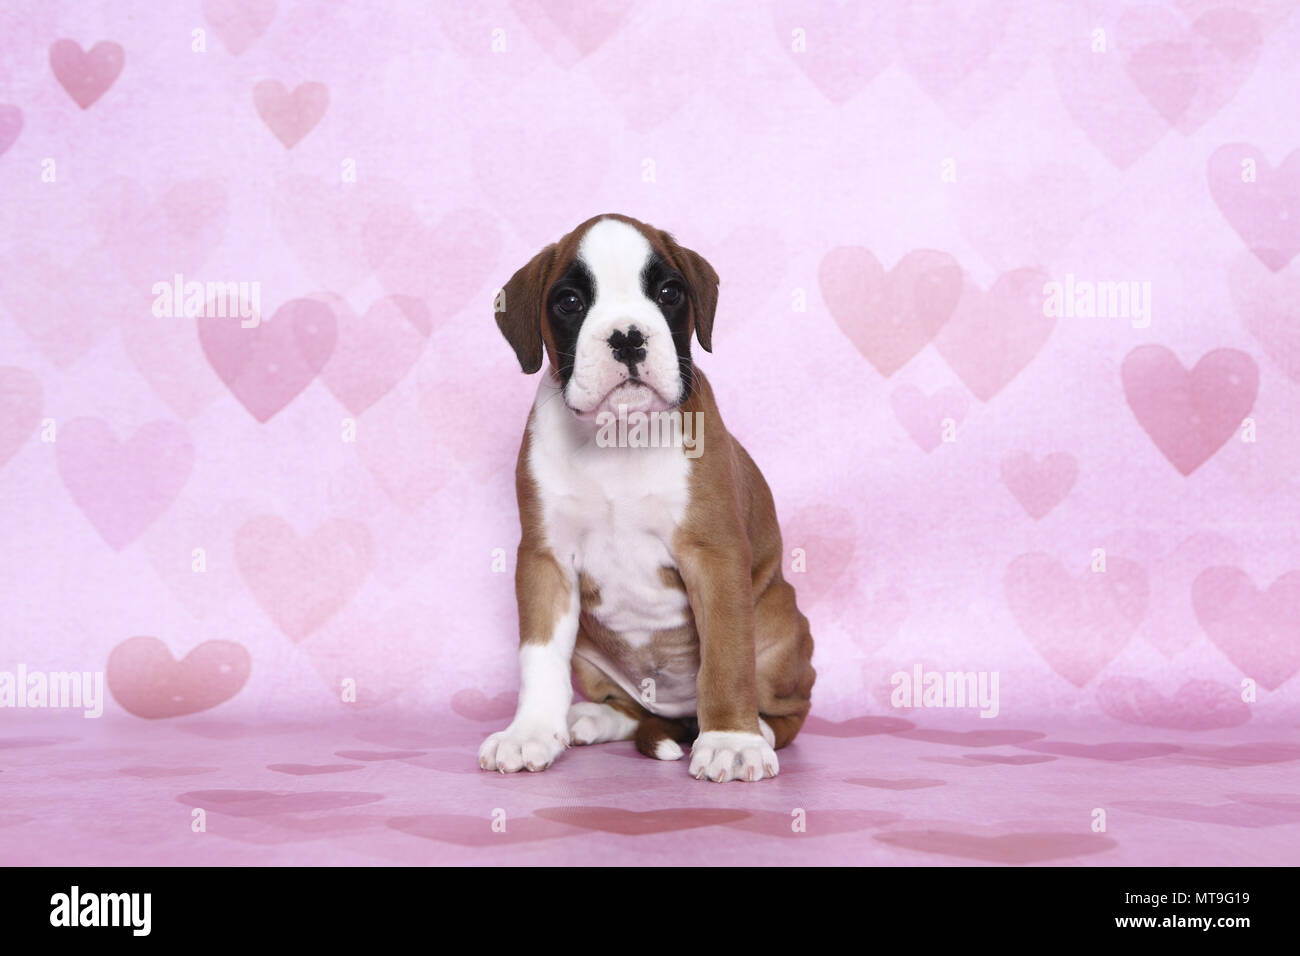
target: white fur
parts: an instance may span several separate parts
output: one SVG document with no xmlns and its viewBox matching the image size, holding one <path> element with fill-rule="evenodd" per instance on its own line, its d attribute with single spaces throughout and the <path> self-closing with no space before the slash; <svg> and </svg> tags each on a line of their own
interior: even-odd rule
<svg viewBox="0 0 1300 956">
<path fill-rule="evenodd" d="M 595 296 L 584 319 L 575 345 L 573 371 L 565 390 L 568 402 L 575 411 L 593 416 L 602 410 L 615 412 L 621 403 L 631 411 L 656 411 L 675 406 L 682 389 L 678 358 L 669 326 L 658 306 L 646 296 L 641 285 L 641 272 L 653 251 L 645 236 L 634 227 L 620 220 L 602 219 L 589 228 L 579 244 L 578 254 L 594 280 Z M 645 338 L 646 359 L 638 365 L 638 374 L 647 387 L 617 387 L 628 378 L 628 367 L 616 360 L 608 342 L 613 331 L 626 333 L 634 325 Z"/>
<path fill-rule="evenodd" d="M 545 642 L 530 641 L 521 644 L 519 653 L 521 685 L 516 714 L 509 727 L 488 737 L 479 749 L 479 763 L 482 769 L 515 772 L 525 768 L 531 771 L 545 770 L 569 743 L 567 715 L 572 698 L 571 659 L 577 632 L 579 605 L 575 578 L 571 591 L 570 606 L 556 624 L 553 632 Z"/>
<path fill-rule="evenodd" d="M 534 407 L 529 465 L 538 493 L 549 547 L 568 572 L 585 574 L 600 591 L 600 603 L 591 612 L 601 623 L 633 644 L 648 642 L 653 631 L 685 626 L 689 618 L 689 600 L 682 590 L 664 585 L 659 569 L 676 566 L 670 550 L 671 536 L 684 518 L 689 496 L 689 462 L 681 449 L 669 447 L 605 448 L 595 444 L 595 427 L 576 418 L 559 399 L 557 382 L 549 371 L 543 375 Z M 656 676 L 655 701 L 645 701 L 640 682 L 646 675 L 624 673 L 617 662 L 588 647 L 592 663 L 617 681 L 623 689 L 650 709 L 665 716 L 685 716 L 695 713 L 696 672 L 670 668 Z"/>
<path fill-rule="evenodd" d="M 692 747 L 689 771 L 693 777 L 720 782 L 735 780 L 751 782 L 778 775 L 779 763 L 771 744 L 762 734 L 710 731 L 699 734 Z"/>
<path fill-rule="evenodd" d="M 660 760 L 671 761 L 680 759 L 684 756 L 684 752 L 678 743 L 669 739 L 662 739 L 655 745 L 655 757 Z"/>
<path fill-rule="evenodd" d="M 580 702 L 570 706 L 568 714 L 568 724 L 571 741 L 574 745 L 587 745 L 613 741 L 631 739 L 635 734 L 639 722 L 607 704 L 590 702 Z"/>
</svg>

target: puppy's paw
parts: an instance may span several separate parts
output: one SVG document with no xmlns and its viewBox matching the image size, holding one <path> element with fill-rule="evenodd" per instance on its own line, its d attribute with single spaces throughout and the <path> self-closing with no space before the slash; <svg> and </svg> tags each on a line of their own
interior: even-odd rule
<svg viewBox="0 0 1300 956">
<path fill-rule="evenodd" d="M 697 779 L 706 779 L 716 782 L 739 780 L 750 782 L 777 775 L 779 768 L 778 759 L 771 745 L 761 734 L 733 732 L 710 731 L 699 734 L 692 747 L 689 773 Z"/>
<path fill-rule="evenodd" d="M 556 729 L 534 724 L 512 723 L 508 728 L 490 735 L 480 747 L 478 758 L 480 767 L 485 770 L 494 770 L 504 773 L 516 772 L 525 769 L 535 772 L 547 769 L 570 742 L 565 728 Z"/>
<path fill-rule="evenodd" d="M 602 703 L 580 702 L 569 707 L 567 722 L 571 743 L 575 745 L 589 745 L 608 741 L 630 739 L 635 733 L 637 722 L 614 708 Z"/>
</svg>

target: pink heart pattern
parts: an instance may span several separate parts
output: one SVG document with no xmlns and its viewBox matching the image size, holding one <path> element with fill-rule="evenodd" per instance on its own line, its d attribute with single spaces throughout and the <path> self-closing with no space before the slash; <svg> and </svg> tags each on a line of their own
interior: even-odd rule
<svg viewBox="0 0 1300 956">
<path fill-rule="evenodd" d="M 355 315 L 345 300 L 328 292 L 311 297 L 324 303 L 338 319 L 338 342 L 321 374 L 322 382 L 351 413 L 359 415 L 388 393 L 412 367 L 422 352 L 433 329 L 432 315 L 422 300 L 402 295 L 391 296 L 373 303 L 363 316 Z"/>
<path fill-rule="evenodd" d="M 17 367 L 0 366 L 0 469 L 13 457 L 35 429 L 40 418 L 43 396 L 39 379 L 30 372 Z"/>
<path fill-rule="evenodd" d="M 259 82 L 254 88 L 253 94 L 255 108 L 265 124 L 287 149 L 291 149 L 313 130 L 323 117 L 329 105 L 329 91 L 325 84 L 318 82 L 307 82 L 299 85 L 291 92 L 278 80 L 269 79 Z"/>
<path fill-rule="evenodd" d="M 5 154 L 18 138 L 23 128 L 23 114 L 21 109 L 11 104 L 0 103 L 0 155 Z"/>
<path fill-rule="evenodd" d="M 983 292 L 969 281 L 965 283 L 961 298 L 951 319 L 935 338 L 935 348 L 976 397 L 987 403 L 1023 371 L 1043 347 L 1057 322 L 1054 317 L 1044 315 L 1044 286 L 1048 278 L 1040 269 L 1017 269 L 1000 275 L 989 290 Z"/>
<path fill-rule="evenodd" d="M 164 643 L 153 637 L 140 636 L 131 638 L 116 646 L 109 655 L 105 673 L 107 685 L 116 702 L 132 715 L 148 719 L 164 719 L 208 710 L 234 697 L 244 686 L 251 672 L 251 659 L 246 649 L 234 642 L 225 640 L 207 641 L 194 648 L 179 661 L 175 660 Z"/>
<path fill-rule="evenodd" d="M 964 421 L 969 407 L 969 401 L 965 392 L 955 387 L 948 387 L 928 396 L 915 386 L 905 385 L 896 390 L 891 396 L 891 401 L 896 417 L 919 447 L 927 453 L 936 449 L 944 440 L 945 431 L 950 429 L 955 437 L 957 427 Z"/>
<path fill-rule="evenodd" d="M 203 0 L 202 8 L 205 19 L 216 33 L 228 51 L 235 56 L 241 55 L 259 38 L 265 33 L 274 19 L 276 11 L 276 0 Z"/>
<path fill-rule="evenodd" d="M 109 546 L 120 551 L 131 543 L 168 508 L 186 483 L 194 466 L 195 450 L 184 427 L 164 420 L 143 425 L 126 443 L 118 440 L 107 421 L 83 416 L 59 426 L 55 444 L 58 473 L 74 501 Z"/>
<path fill-rule="evenodd" d="M 217 375 L 258 422 L 266 423 L 306 388 L 325 367 L 334 349 L 338 336 L 337 320 L 332 309 L 321 301 L 303 298 L 284 303 L 268 320 L 265 316 L 257 326 L 245 328 L 241 318 L 216 315 L 216 307 L 208 309 L 211 314 L 198 319 L 199 338 L 204 352 Z"/>
<path fill-rule="evenodd" d="M 1242 569 L 1231 567 L 1212 567 L 1202 572 L 1192 584 L 1192 601 L 1199 622 L 1214 643 L 1244 674 L 1269 690 L 1276 690 L 1300 670 L 1300 580 L 1300 571 L 1291 571 L 1281 576 L 1262 594 Z"/>
<path fill-rule="evenodd" d="M 1300 300 L 1300 263 L 1272 273 L 1262 268 L 1248 257 L 1233 263 L 1229 268 L 1229 285 L 1237 311 L 1243 323 L 1260 344 L 1265 353 L 1295 382 L 1300 383 L 1300 324 L 1294 320 L 1294 303 Z"/>
<path fill-rule="evenodd" d="M 330 519 L 303 540 L 283 518 L 268 515 L 251 518 L 235 534 L 235 560 L 245 584 L 276 626 L 295 643 L 317 630 L 347 605 L 360 589 L 373 563 L 373 541 L 365 525 L 346 519 Z"/>
<path fill-rule="evenodd" d="M 125 63 L 125 53 L 121 45 L 111 41 L 102 41 L 94 45 L 89 52 L 84 51 L 78 43 L 70 39 L 60 39 L 51 45 L 49 52 L 50 66 L 58 82 L 81 109 L 86 110 L 101 98 L 113 84 L 121 73 Z"/>
<path fill-rule="evenodd" d="M 1258 390 L 1259 375 L 1257 366 L 1247 354 L 1231 349 L 1218 349 L 1206 354 L 1189 373 L 1169 349 L 1154 344 L 1136 348 L 1125 357 L 1121 372 L 1126 400 L 1138 421 L 1160 451 L 1184 477 L 1191 474 L 1217 452 L 1235 432 L 1253 407 Z"/>
<path fill-rule="evenodd" d="M 1116 678 L 1101 681 L 1097 690 L 1098 704 L 1105 713 L 1118 720 L 1137 725 L 1189 731 L 1212 730 L 1238 726 L 1250 720 L 1251 709 L 1242 700 L 1239 692 L 1212 681 L 1197 680 L 1184 683 L 1170 699 L 1162 695 L 1150 681 L 1140 678 Z"/>
<path fill-rule="evenodd" d="M 1004 583 L 1007 602 L 1015 620 L 1052 669 L 1078 688 L 1086 685 L 1109 665 L 1126 645 L 1146 614 L 1149 600 L 1149 583 L 1144 568 L 1120 556 L 1107 556 L 1105 571 L 1086 570 L 1081 578 L 1073 577 L 1057 560 L 1043 553 L 1019 555 L 1007 568 Z"/>
<path fill-rule="evenodd" d="M 1078 460 L 1068 452 L 1055 452 L 1048 455 L 1040 462 L 1026 451 L 1005 456 L 1001 464 L 1001 475 L 1004 484 L 1029 515 L 1036 520 L 1043 518 L 1067 497 L 1077 481 L 1079 470 Z"/>
<path fill-rule="evenodd" d="M 1239 234 L 1249 250 L 1272 271 L 1280 271 L 1300 250 L 1300 150 L 1293 151 L 1274 169 L 1262 151 L 1248 144 L 1232 143 L 1220 147 L 1210 156 L 1207 173 L 1211 195 L 1231 227 Z"/>
<path fill-rule="evenodd" d="M 887 273 L 871 253 L 858 247 L 842 247 L 831 251 L 822 260 L 819 276 L 824 300 L 842 331 L 881 374 L 888 378 L 905 365 L 933 339 L 956 307 L 962 286 L 961 270 L 948 254 L 930 250 L 917 250 L 907 254 Z"/>
</svg>

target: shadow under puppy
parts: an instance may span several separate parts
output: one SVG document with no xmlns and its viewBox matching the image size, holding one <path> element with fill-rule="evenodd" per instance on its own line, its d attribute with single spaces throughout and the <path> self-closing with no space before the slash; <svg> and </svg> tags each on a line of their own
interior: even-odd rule
<svg viewBox="0 0 1300 956">
<path fill-rule="evenodd" d="M 567 745 L 634 739 L 639 752 L 660 759 L 679 759 L 691 742 L 690 774 L 698 779 L 753 781 L 778 774 L 777 750 L 793 740 L 808 713 L 814 677 L 810 628 L 781 572 L 782 543 L 771 493 L 753 460 L 723 426 L 710 386 L 691 358 L 692 335 L 709 352 L 719 279 L 709 263 L 662 231 L 622 215 L 593 217 L 539 253 L 510 279 L 496 298 L 496 320 L 527 374 L 546 364 L 520 447 L 515 480 L 522 531 L 516 568 L 521 678 L 518 712 L 507 728 L 488 737 L 479 750 L 480 767 L 504 772 L 545 770 Z M 588 700 L 574 705 L 571 677 Z"/>
</svg>

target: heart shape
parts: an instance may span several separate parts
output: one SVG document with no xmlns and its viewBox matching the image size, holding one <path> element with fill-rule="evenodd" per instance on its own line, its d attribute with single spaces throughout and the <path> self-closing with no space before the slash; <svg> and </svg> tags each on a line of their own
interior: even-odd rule
<svg viewBox="0 0 1300 956">
<path fill-rule="evenodd" d="M 1242 569 L 1220 566 L 1205 569 L 1192 584 L 1192 602 L 1199 622 L 1212 641 L 1245 675 L 1269 690 L 1276 690 L 1300 670 L 1300 569 L 1281 575 L 1262 595 Z"/>
<path fill-rule="evenodd" d="M 921 88 L 938 101 L 958 86 L 990 57 L 1002 41 L 1011 13 L 1011 5 L 984 8 L 972 6 L 959 0 L 926 0 L 903 7 L 899 33 L 903 64 Z"/>
<path fill-rule="evenodd" d="M 55 256 L 58 249 L 25 243 L 9 248 L 0 260 L 0 272 L 4 277 L 0 294 L 13 320 L 33 342 L 44 357 L 59 369 L 68 368 L 90 351 L 110 326 L 113 316 L 149 306 L 140 289 L 125 286 L 119 278 L 108 247 L 102 246 L 75 253 L 66 261 Z M 95 276 L 96 282 L 86 282 L 86 276 Z"/>
<path fill-rule="evenodd" d="M 1082 687 L 1099 674 L 1125 647 L 1147 612 L 1150 592 L 1147 573 L 1139 564 L 1118 556 L 1107 556 L 1104 572 L 1085 571 L 1081 578 L 1072 577 L 1057 560 L 1042 552 L 1019 555 L 1009 565 L 1003 578 L 1006 601 L 1018 625 L 1052 669 L 1077 687 Z"/>
<path fill-rule="evenodd" d="M 1010 270 L 1028 261 L 1047 266 L 1063 262 L 1070 244 L 1093 211 L 1093 188 L 1089 177 L 1077 166 L 1052 162 L 1021 170 L 1002 165 L 962 166 L 959 186 L 948 191 L 949 207 L 964 237 L 996 270 Z"/>
<path fill-rule="evenodd" d="M 432 316 L 424 301 L 406 295 L 393 295 L 374 302 L 363 316 L 357 316 L 343 298 L 329 293 L 319 293 L 309 297 L 327 305 L 338 320 L 338 342 L 321 374 L 321 380 L 334 396 L 354 415 L 359 415 L 388 393 L 410 370 L 423 351 L 433 330 Z"/>
<path fill-rule="evenodd" d="M 167 509 L 186 483 L 193 468 L 195 452 L 186 429 L 171 421 L 155 421 L 142 426 L 127 442 L 119 442 L 108 423 L 98 418 L 79 417 L 60 426 L 55 444 L 58 473 L 78 507 L 109 546 L 118 552 L 132 542 Z"/>
<path fill-rule="evenodd" d="M 1242 725 L 1251 719 L 1251 709 L 1232 688 L 1210 680 L 1193 680 L 1182 684 L 1171 699 L 1161 694 L 1152 682 L 1141 678 L 1116 677 L 1102 681 L 1097 690 L 1097 700 L 1101 709 L 1112 718 L 1136 725 L 1178 730 L 1196 731 L 1219 729 Z"/>
<path fill-rule="evenodd" d="M 1141 638 L 1169 659 L 1182 652 L 1200 639 L 1200 629 L 1188 596 L 1193 580 L 1207 566 L 1237 564 L 1243 560 L 1243 548 L 1233 540 L 1216 532 L 1202 530 L 1183 538 L 1181 530 L 1169 526 L 1156 529 L 1124 529 L 1105 535 L 1110 551 L 1130 557 L 1144 567 L 1159 568 L 1159 573 L 1151 581 L 1151 601 L 1148 614 L 1139 631 Z"/>
<path fill-rule="evenodd" d="M 164 643 L 155 637 L 137 636 L 122 642 L 110 652 L 106 668 L 106 680 L 112 696 L 129 713 L 148 719 L 170 718 L 208 710 L 232 698 L 245 684 L 251 671 L 251 659 L 246 649 L 234 642 L 223 640 L 208 641 L 198 645 L 179 661 L 175 660 Z"/>
<path fill-rule="evenodd" d="M 233 554 L 233 530 L 245 522 L 255 511 L 250 502 L 243 500 L 227 500 L 215 495 L 191 495 L 181 499 L 140 539 L 140 549 L 164 584 L 193 617 L 201 620 L 226 614 L 232 599 L 242 587 Z M 196 565 L 196 549 L 202 549 L 202 565 Z"/>
<path fill-rule="evenodd" d="M 802 508 L 781 524 L 788 557 L 782 570 L 796 587 L 800 601 L 814 604 L 835 596 L 838 582 L 844 578 L 853 558 L 856 540 L 854 515 L 847 509 L 831 505 L 812 505 Z M 795 548 L 802 551 L 801 562 L 797 567 L 793 564 Z"/>
<path fill-rule="evenodd" d="M 13 144 L 21 133 L 23 126 L 23 113 L 21 109 L 11 104 L 0 104 L 0 155 L 4 154 Z"/>
<path fill-rule="evenodd" d="M 500 255 L 503 239 L 496 220 L 483 210 L 464 208 L 448 212 L 434 227 L 428 227 L 410 210 L 399 204 L 375 210 L 363 229 L 363 240 L 369 262 L 385 289 L 395 295 L 413 296 L 436 308 L 440 318 L 449 317 L 473 302 L 493 274 Z"/>
<path fill-rule="evenodd" d="M 380 615 L 348 615 L 326 625 L 303 644 L 304 650 L 334 700 L 341 700 L 345 683 L 356 692 L 344 705 L 347 709 L 365 709 L 390 702 L 420 683 L 435 665 L 447 641 L 431 641 L 428 637 L 428 622 L 438 619 L 438 612 L 428 607 L 400 605 Z M 358 759 L 352 752 L 339 752 L 340 756 Z"/>
<path fill-rule="evenodd" d="M 1137 420 L 1163 455 L 1186 477 L 1216 453 L 1241 425 L 1255 403 L 1259 382 L 1258 367 L 1248 354 L 1232 349 L 1221 348 L 1205 354 L 1190 373 L 1167 347 L 1147 344 L 1134 349 L 1124 358 L 1121 374 L 1126 399 Z"/>
<path fill-rule="evenodd" d="M 964 391 L 955 387 L 946 387 L 928 396 L 914 385 L 906 385 L 895 390 L 891 396 L 891 403 L 896 417 L 919 447 L 927 453 L 939 447 L 944 440 L 945 433 L 950 427 L 956 434 L 956 428 L 965 420 L 969 407 L 969 399 Z"/>
<path fill-rule="evenodd" d="M 56 41 L 49 47 L 49 62 L 56 79 L 79 107 L 85 110 L 95 103 L 113 84 L 123 69 L 125 57 L 123 48 L 115 42 L 101 40 L 87 54 L 74 40 L 64 38 Z"/>
<path fill-rule="evenodd" d="M 40 422 L 43 400 L 43 391 L 39 380 L 33 373 L 17 367 L 0 366 L 0 467 L 4 466 L 17 452 Z"/>
<path fill-rule="evenodd" d="M 372 261 L 380 261 L 388 251 L 378 246 L 377 239 L 385 234 L 376 224 L 381 213 L 405 220 L 405 189 L 387 180 L 366 178 L 358 182 L 343 184 L 296 175 L 290 175 L 277 180 L 271 208 L 272 217 L 280 239 L 319 285 L 339 294 L 345 294 L 372 274 Z"/>
<path fill-rule="evenodd" d="M 818 272 L 823 299 L 842 331 L 881 374 L 889 378 L 931 341 L 952 314 L 962 293 L 962 271 L 949 254 L 931 250 L 915 250 L 905 255 L 888 273 L 868 250 L 858 247 L 838 247 L 824 256 Z"/>
<path fill-rule="evenodd" d="M 1037 56 L 1040 39 L 1034 8 L 1011 4 L 998 7 L 975 7 L 961 0 L 928 0 L 906 5 L 900 10 L 901 20 L 899 34 L 903 64 L 913 78 L 953 121 L 965 126 L 986 114 L 1020 79 Z"/>
<path fill-rule="evenodd" d="M 203 0 L 202 7 L 204 18 L 216 33 L 229 53 L 238 56 L 247 50 L 253 42 L 263 35 L 275 17 L 277 0 Z"/>
<path fill-rule="evenodd" d="M 672 832 L 733 823 L 751 816 L 748 811 L 735 809 L 703 807 L 676 807 L 646 811 L 633 811 L 612 807 L 590 806 L 560 806 L 539 808 L 533 815 L 554 822 L 609 833 L 636 836 Z"/>
<path fill-rule="evenodd" d="M 848 0 L 836 0 L 810 5 L 798 0 L 777 0 L 773 7 L 773 20 L 778 42 L 818 90 L 833 104 L 841 105 L 864 88 L 889 65 L 897 53 L 900 6 L 893 4 L 865 4 Z"/>
<path fill-rule="evenodd" d="M 1295 382 L 1300 383 L 1300 323 L 1295 320 L 1294 304 L 1300 300 L 1300 262 L 1275 272 L 1264 270 L 1249 257 L 1244 257 L 1233 262 L 1228 269 L 1229 286 L 1238 314 L 1248 331 L 1255 337 L 1266 354 Z"/>
<path fill-rule="evenodd" d="M 1092 35 L 1097 25 L 1086 8 L 1079 7 L 1075 22 L 1061 28 L 1062 43 L 1050 56 L 1056 90 L 1071 119 L 1100 152 L 1118 169 L 1127 169 L 1164 137 L 1169 130 L 1166 121 L 1136 88 L 1126 67 L 1126 60 L 1109 48 L 1104 52 L 1094 52 Z"/>
<path fill-rule="evenodd" d="M 1118 846 L 1117 841 L 1105 836 L 1072 832 L 1032 832 L 985 836 L 945 830 L 924 830 L 920 831 L 892 831 L 877 835 L 874 839 L 892 846 L 934 854 L 1004 864 L 1030 864 L 1095 854 L 1110 850 Z"/>
<path fill-rule="evenodd" d="M 965 282 L 961 297 L 950 319 L 935 337 L 935 348 L 972 393 L 985 402 L 989 401 L 1018 375 L 1040 351 L 1056 324 L 1056 317 L 1044 315 L 1044 287 L 1048 278 L 1041 270 L 1025 268 L 1000 274 L 988 291 L 982 291 L 970 281 Z"/>
<path fill-rule="evenodd" d="M 346 519 L 332 519 L 319 526 L 304 541 L 282 517 L 265 515 L 252 518 L 236 531 L 234 546 L 235 560 L 246 586 L 277 627 L 296 643 L 326 623 L 348 603 L 360 589 L 373 563 L 373 544 L 369 530 L 361 523 Z"/>
<path fill-rule="evenodd" d="M 461 428 L 476 428 L 481 419 L 444 415 L 437 390 L 427 389 L 412 395 L 399 393 L 390 396 L 371 413 L 364 422 L 364 440 L 358 442 L 358 457 L 387 497 L 404 512 L 412 514 L 420 510 L 438 490 L 454 477 L 456 456 L 450 453 L 443 437 L 447 432 Z"/>
<path fill-rule="evenodd" d="M 330 98 L 328 87 L 320 82 L 304 82 L 290 92 L 279 80 L 267 79 L 254 86 L 253 97 L 256 110 L 265 124 L 287 149 L 291 149 L 313 130 L 323 117 L 328 107 Z"/>
<path fill-rule="evenodd" d="M 151 289 L 156 282 L 171 282 L 176 272 L 191 277 L 198 272 L 224 240 L 230 214 L 229 193 L 225 182 L 216 178 L 197 178 L 171 183 L 154 199 L 138 182 L 119 176 L 99 187 L 104 199 L 103 216 L 109 221 L 104 240 L 114 251 L 125 277 L 136 288 Z"/>
<path fill-rule="evenodd" d="M 1254 69 L 1263 43 L 1259 22 L 1248 12 L 1230 9 L 1213 10 L 1191 24 L 1173 12 L 1155 7 L 1129 9 L 1121 18 L 1117 29 L 1130 53 L 1124 58 L 1124 66 L 1134 85 L 1166 122 L 1189 136 L 1229 102 Z"/>
<path fill-rule="evenodd" d="M 502 692 L 489 699 L 480 689 L 465 689 L 455 693 L 451 700 L 451 709 L 462 717 L 477 721 L 494 721 L 509 720 L 515 714 L 517 703 L 517 694 L 510 692 Z"/>
<path fill-rule="evenodd" d="M 1067 497 L 1077 481 L 1079 469 L 1077 458 L 1066 452 L 1053 452 L 1039 462 L 1028 452 L 1019 452 L 1003 457 L 1001 464 L 1001 477 L 1004 484 L 1029 515 L 1036 520 L 1040 520 Z"/>
<path fill-rule="evenodd" d="M 1216 149 L 1207 163 L 1207 176 L 1211 194 L 1224 217 L 1254 255 L 1272 271 L 1280 271 L 1300 250 L 1300 149 L 1294 150 L 1274 169 L 1261 149 L 1245 143 L 1230 143 Z M 1253 178 L 1245 176 L 1248 169 L 1253 169 Z"/>
<path fill-rule="evenodd" d="M 326 366 L 338 338 L 337 319 L 329 306 L 317 300 L 299 298 L 283 304 L 270 319 L 263 318 L 258 326 L 245 328 L 239 318 L 217 316 L 215 307 L 209 304 L 208 314 L 197 319 L 199 338 L 204 352 L 217 375 L 257 421 L 264 423 L 289 404 Z"/>
<path fill-rule="evenodd" d="M 619 30 L 635 6 L 632 0 L 604 0 L 600 3 L 555 3 L 539 5 L 523 0 L 512 0 L 511 7 L 518 18 L 525 25 L 539 45 L 544 49 L 564 68 L 569 68 L 602 46 Z"/>
</svg>

